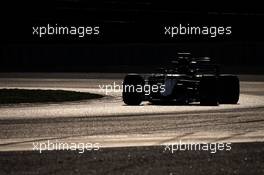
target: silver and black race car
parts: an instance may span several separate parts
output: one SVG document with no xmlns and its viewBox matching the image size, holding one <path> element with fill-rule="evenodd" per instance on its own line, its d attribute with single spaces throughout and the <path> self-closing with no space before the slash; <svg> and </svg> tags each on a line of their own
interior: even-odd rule
<svg viewBox="0 0 264 175">
<path fill-rule="evenodd" d="M 234 75 L 220 74 L 218 65 L 213 63 L 209 57 L 194 57 L 187 53 L 179 53 L 177 57 L 172 60 L 172 64 L 159 72 L 151 74 L 129 74 L 125 76 L 123 83 L 123 90 L 122 95 L 124 103 L 128 105 L 140 105 L 142 101 L 148 101 L 157 104 L 175 104 L 180 105 L 198 102 L 202 105 L 207 105 L 214 106 L 220 104 L 237 104 L 239 99 L 240 89 L 239 81 L 238 77 Z"/>
</svg>

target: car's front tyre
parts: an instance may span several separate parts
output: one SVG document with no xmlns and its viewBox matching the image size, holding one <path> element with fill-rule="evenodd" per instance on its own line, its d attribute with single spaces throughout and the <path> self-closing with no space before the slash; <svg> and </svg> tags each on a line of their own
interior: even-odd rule
<svg viewBox="0 0 264 175">
<path fill-rule="evenodd" d="M 140 105 L 144 98 L 144 92 L 142 91 L 138 91 L 137 89 L 140 85 L 142 89 L 143 88 L 145 83 L 144 79 L 139 75 L 137 74 L 128 74 L 130 75 L 126 75 L 123 82 L 123 90 L 122 94 L 123 102 L 128 105 Z"/>
</svg>

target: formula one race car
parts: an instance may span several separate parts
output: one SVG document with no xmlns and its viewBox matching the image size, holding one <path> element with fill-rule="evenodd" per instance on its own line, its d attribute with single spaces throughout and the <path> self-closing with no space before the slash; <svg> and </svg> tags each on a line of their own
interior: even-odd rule
<svg viewBox="0 0 264 175">
<path fill-rule="evenodd" d="M 123 83 L 123 90 L 122 95 L 124 103 L 128 105 L 140 105 L 142 101 L 148 101 L 157 104 L 176 104 L 180 105 L 185 104 L 189 104 L 194 102 L 198 102 L 202 105 L 214 106 L 220 104 L 237 104 L 239 99 L 240 89 L 239 80 L 236 75 L 219 74 L 219 66 L 215 64 L 207 57 L 196 58 L 191 56 L 189 53 L 179 53 L 176 59 L 172 59 L 172 64 L 168 67 L 157 73 L 140 75 L 138 74 L 129 74 L 125 76 Z"/>
</svg>

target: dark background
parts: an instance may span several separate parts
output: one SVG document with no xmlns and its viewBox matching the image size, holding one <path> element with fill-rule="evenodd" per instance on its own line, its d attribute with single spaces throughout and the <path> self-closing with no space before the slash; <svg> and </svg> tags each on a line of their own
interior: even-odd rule
<svg viewBox="0 0 264 175">
<path fill-rule="evenodd" d="M 5 72 L 143 72 L 148 72 L 157 67 L 167 63 L 170 58 L 174 57 L 179 52 L 190 52 L 194 55 L 211 57 L 221 64 L 224 71 L 234 73 L 264 73 L 264 32 L 264 11 L 261 4 L 244 4 L 240 3 L 232 5 L 224 1 L 218 2 L 194 3 L 190 2 L 182 3 L 174 3 L 163 1 L 158 2 L 149 0 L 135 1 L 106 1 L 100 0 L 96 1 L 80 0 L 41 0 L 33 2 L 25 1 L 21 2 L 11 1 L 2 10 L 0 71 Z M 84 38 L 57 36 L 52 36 L 40 38 L 32 35 L 32 26 L 49 24 L 66 25 L 100 25 L 101 37 L 88 37 Z M 194 37 L 188 35 L 175 38 L 169 38 L 164 35 L 164 25 L 176 25 L 181 24 L 216 26 L 232 26 L 232 35 L 213 38 L 206 36 L 198 36 Z"/>
</svg>

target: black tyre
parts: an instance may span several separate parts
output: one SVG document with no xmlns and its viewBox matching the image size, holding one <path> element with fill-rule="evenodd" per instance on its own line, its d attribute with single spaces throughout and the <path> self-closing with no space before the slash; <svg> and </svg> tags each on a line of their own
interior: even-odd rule
<svg viewBox="0 0 264 175">
<path fill-rule="evenodd" d="M 218 100 L 220 104 L 237 104 L 239 99 L 240 89 L 239 80 L 237 76 L 231 75 L 220 75 L 218 79 Z"/>
<path fill-rule="evenodd" d="M 201 81 L 200 82 L 200 103 L 201 105 L 210 106 L 214 106 L 218 105 L 217 92 L 217 80 L 215 76 L 213 75 L 211 76 L 206 76 L 202 77 Z"/>
<path fill-rule="evenodd" d="M 137 89 L 137 86 L 142 86 L 142 90 L 145 83 L 143 78 L 139 75 L 135 74 L 128 74 L 124 79 L 123 84 L 123 88 L 122 97 L 125 104 L 130 105 L 140 105 L 140 104 L 144 99 L 144 92 L 139 91 L 135 90 Z"/>
</svg>

